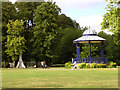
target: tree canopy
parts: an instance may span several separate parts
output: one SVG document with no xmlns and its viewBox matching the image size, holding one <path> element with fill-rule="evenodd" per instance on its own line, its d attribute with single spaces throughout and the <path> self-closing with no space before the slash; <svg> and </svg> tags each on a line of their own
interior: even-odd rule
<svg viewBox="0 0 120 90">
<path fill-rule="evenodd" d="M 120 6 L 119 8 L 120 1 L 110 1 L 106 8 L 106 12 L 107 10 L 106 14 L 104 14 L 102 23 L 101 24 L 102 27 L 101 28 L 102 30 L 107 29 L 112 32 L 114 33 L 112 37 L 113 38 L 109 38 L 109 40 L 113 39 L 115 41 L 112 41 L 116 44 L 114 45 L 113 44 L 112 42 L 111 46 L 109 42 L 108 48 L 109 48 L 113 45 L 114 47 L 114 49 L 111 49 L 114 51 L 112 52 L 111 50 L 110 52 L 113 53 L 113 52 L 116 53 L 116 56 L 116 57 L 113 58 L 117 60 L 115 61 L 120 60 L 120 58 L 118 57 L 120 53 L 119 50 L 120 52 Z M 114 54 L 111 55 L 114 56 Z M 107 1 L 109 0 L 105 0 Z M 107 36 L 109 37 L 111 36 Z M 109 52 L 108 53 L 111 54 Z M 109 51 L 108 49 L 107 50 Z"/>
<path fill-rule="evenodd" d="M 10 60 L 18 62 L 18 55 L 19 57 L 19 61 L 21 61 L 23 56 L 23 60 L 27 67 L 28 62 L 32 61 L 32 62 L 36 61 L 36 66 L 38 61 L 39 62 L 43 60 L 44 60 L 50 64 L 53 63 L 64 63 L 71 60 L 72 57 L 76 57 L 76 47 L 74 42 L 72 41 L 81 36 L 82 36 L 83 33 L 87 28 L 80 27 L 80 26 L 76 21 L 71 19 L 72 18 L 63 13 L 61 15 L 61 10 L 58 5 L 54 2 L 47 2 L 43 0 L 41 1 L 43 2 L 18 2 L 21 0 L 17 0 L 17 1 L 14 5 L 10 2 L 3 2 L 2 5 L 2 46 L 3 50 L 2 53 L 3 61 L 9 62 Z M 120 3 L 118 2 L 116 3 L 112 2 L 107 5 L 106 9 L 107 11 L 105 15 L 104 16 L 102 24 L 101 22 L 102 28 L 100 29 L 110 29 L 108 30 L 114 33 L 113 35 L 109 35 L 105 33 L 102 31 L 98 33 L 99 36 L 105 38 L 107 42 L 104 42 L 104 52 L 106 58 L 107 56 L 109 60 L 116 61 L 120 59 L 119 55 L 120 47 L 119 49 L 120 43 L 120 39 L 119 41 L 120 35 L 120 28 L 119 30 L 120 24 L 119 26 L 120 12 L 119 14 L 120 9 L 117 5 Z M 101 44 L 92 44 L 91 49 L 93 58 L 94 57 L 98 57 L 101 51 Z M 80 44 L 80 47 L 81 57 L 88 57 L 88 46 L 84 44 Z"/>
<path fill-rule="evenodd" d="M 15 22 L 11 20 L 10 20 L 7 26 L 8 27 L 7 34 L 8 34 L 7 37 L 7 41 L 5 46 L 7 47 L 6 51 L 9 56 L 11 56 L 13 61 L 17 59 L 17 55 L 18 55 L 22 54 L 25 50 L 26 46 L 25 48 L 25 41 L 26 41 L 23 35 L 25 31 L 23 26 L 23 22 L 21 22 L 17 20 Z"/>
<path fill-rule="evenodd" d="M 101 29 L 104 30 L 105 29 L 109 29 L 109 31 L 113 32 L 115 34 L 115 38 L 114 39 L 116 44 L 119 45 L 120 45 L 120 39 L 119 41 L 120 35 L 120 7 L 117 5 L 120 4 L 120 2 L 110 2 L 107 6 L 106 8 L 107 12 L 108 13 L 104 14 L 103 18 L 104 16 L 103 20 L 101 24 L 102 25 Z"/>
<path fill-rule="evenodd" d="M 34 54 L 38 57 L 43 60 L 48 57 L 48 58 L 52 57 L 51 53 L 51 49 L 50 49 L 53 42 L 54 42 L 55 38 L 57 35 L 59 28 L 57 28 L 57 23 L 56 25 L 58 14 L 59 16 L 60 9 L 55 3 L 49 2 L 44 2 L 46 3 L 42 3 L 40 6 L 39 5 L 35 11 L 35 15 L 34 19 L 35 23 L 34 31 L 33 35 L 34 33 L 34 38 L 32 39 L 33 41 L 34 50 L 33 53 Z"/>
</svg>

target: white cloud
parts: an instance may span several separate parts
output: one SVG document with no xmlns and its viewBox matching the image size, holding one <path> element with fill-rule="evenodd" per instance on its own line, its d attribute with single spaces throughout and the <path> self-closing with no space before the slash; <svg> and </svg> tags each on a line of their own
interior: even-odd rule
<svg viewBox="0 0 120 90">
<path fill-rule="evenodd" d="M 103 17 L 98 15 L 95 15 L 91 16 L 86 16 L 80 17 L 77 21 L 80 25 L 84 27 L 85 26 L 89 26 L 94 27 L 95 26 L 99 26 L 102 21 Z"/>
<path fill-rule="evenodd" d="M 94 5 L 95 6 L 97 2 L 97 4 L 100 3 L 104 3 L 106 1 L 104 0 L 52 0 L 54 1 L 59 5 L 61 6 L 74 8 L 75 7 L 83 7 L 83 8 L 87 7 L 91 5 Z"/>
<path fill-rule="evenodd" d="M 79 23 L 81 27 L 85 27 L 86 26 L 91 28 L 97 31 L 97 33 L 101 31 L 101 25 L 100 25 L 102 21 L 103 17 L 98 15 L 95 15 L 91 16 L 85 16 L 87 17 L 83 16 L 85 17 L 81 17 L 76 21 Z M 109 33 L 107 29 L 105 30 L 103 31 L 109 34 L 113 34 L 110 32 Z"/>
</svg>

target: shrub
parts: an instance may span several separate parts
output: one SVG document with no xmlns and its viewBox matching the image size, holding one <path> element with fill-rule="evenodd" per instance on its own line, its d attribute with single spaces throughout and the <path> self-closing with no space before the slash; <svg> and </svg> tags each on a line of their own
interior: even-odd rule
<svg viewBox="0 0 120 90">
<path fill-rule="evenodd" d="M 111 67 L 113 65 L 113 61 L 109 61 L 108 63 Z"/>
<path fill-rule="evenodd" d="M 4 67 L 9 68 L 9 62 L 4 63 L 6 62 L 2 62 L 1 65 L 1 67 Z"/>
<path fill-rule="evenodd" d="M 65 64 L 65 68 L 70 69 L 71 67 L 72 62 L 70 61 L 66 63 Z"/>
<path fill-rule="evenodd" d="M 83 68 L 87 67 L 86 66 L 86 63 L 80 63 L 78 66 L 78 67 Z"/>
<path fill-rule="evenodd" d="M 91 66 L 91 68 L 97 68 L 97 64 L 96 63 L 92 63 Z"/>
<path fill-rule="evenodd" d="M 108 68 L 112 68 L 112 66 L 107 66 Z"/>
<path fill-rule="evenodd" d="M 2 61 L 1 66 L 4 67 L 4 62 L 3 63 Z"/>
<path fill-rule="evenodd" d="M 112 61 L 111 60 L 108 64 L 112 67 L 116 67 L 116 63 L 115 63 Z"/>
<path fill-rule="evenodd" d="M 86 68 L 90 68 L 90 65 L 88 64 L 86 64 Z"/>
<path fill-rule="evenodd" d="M 105 64 L 98 64 L 97 66 L 100 68 L 106 68 L 108 66 Z"/>
<path fill-rule="evenodd" d="M 116 67 L 116 63 L 113 63 L 112 67 Z"/>
<path fill-rule="evenodd" d="M 79 68 L 81 64 L 77 64 L 77 65 Z"/>
<path fill-rule="evenodd" d="M 119 66 L 116 66 L 116 68 L 119 68 Z"/>
</svg>

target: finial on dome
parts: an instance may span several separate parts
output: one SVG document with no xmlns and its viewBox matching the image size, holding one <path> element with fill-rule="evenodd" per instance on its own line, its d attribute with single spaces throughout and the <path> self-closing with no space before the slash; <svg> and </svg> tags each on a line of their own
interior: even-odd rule
<svg viewBox="0 0 120 90">
<path fill-rule="evenodd" d="M 97 35 L 97 32 L 94 30 L 90 28 L 90 25 L 88 29 L 89 30 L 84 31 L 83 36 L 90 36 Z"/>
</svg>

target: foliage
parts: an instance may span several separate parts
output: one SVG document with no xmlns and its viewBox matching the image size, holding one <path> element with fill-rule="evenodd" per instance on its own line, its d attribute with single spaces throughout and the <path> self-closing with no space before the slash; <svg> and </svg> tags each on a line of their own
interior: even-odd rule
<svg viewBox="0 0 120 90">
<path fill-rule="evenodd" d="M 85 58 L 85 57 L 89 57 L 89 46 L 85 44 L 84 45 L 83 47 L 82 45 L 82 52 L 80 53 L 80 57 Z M 91 56 L 97 57 L 99 56 L 95 53 L 98 52 L 98 47 L 96 47 L 93 45 L 91 45 Z"/>
<path fill-rule="evenodd" d="M 29 28 L 30 27 L 29 22 L 33 27 L 34 24 L 33 19 L 35 15 L 34 16 L 35 12 L 34 12 L 37 7 L 37 6 L 41 5 L 42 2 L 16 2 L 15 5 L 18 10 L 17 13 L 17 18 L 20 20 L 22 20 L 26 22 L 23 24 L 26 24 L 26 27 Z"/>
<path fill-rule="evenodd" d="M 11 58 L 11 57 L 15 60 L 17 60 L 19 52 L 18 48 L 19 49 L 15 44 L 16 47 L 12 46 L 13 44 L 8 48 L 12 49 L 9 51 L 7 48 L 9 47 L 4 44 L 9 42 L 6 39 L 17 39 L 9 43 L 13 43 L 17 42 L 18 34 L 17 35 L 12 37 L 12 35 L 7 34 L 8 27 L 7 26 L 9 20 L 12 20 L 13 22 L 17 19 L 25 22 L 21 25 L 23 25 L 25 30 L 21 37 L 25 40 L 22 40 L 19 42 L 23 44 L 20 46 L 23 47 L 23 58 L 26 62 L 32 60 L 36 60 L 36 62 L 40 60 L 47 60 L 47 62 L 52 63 L 64 63 L 70 60 L 71 60 L 72 57 L 76 57 L 76 47 L 72 40 L 74 40 L 79 37 L 82 36 L 83 31 L 87 29 L 86 27 L 84 28 L 80 27 L 78 23 L 69 17 L 64 14 L 60 14 L 60 8 L 54 3 L 50 2 L 46 2 L 43 0 L 43 2 L 15 2 L 17 3 L 13 4 L 10 2 L 2 2 L 2 57 L 3 61 L 7 61 L 8 62 Z M 110 61 L 116 62 L 118 66 L 120 62 L 120 56 L 119 58 L 120 52 L 120 48 L 119 44 L 120 40 L 119 41 L 120 36 L 120 32 L 119 27 L 120 27 L 119 23 L 120 19 L 119 13 L 120 9 L 116 6 L 117 4 L 110 3 L 107 7 L 107 12 L 104 16 L 102 24 L 102 29 L 108 29 L 114 33 L 113 35 L 109 35 L 105 33 L 102 31 L 98 33 L 99 36 L 105 38 L 106 40 L 104 43 L 104 56 L 108 58 L 109 62 Z M 99 57 L 99 53 L 101 52 L 101 44 L 91 44 L 91 56 L 94 57 Z M 80 44 L 80 50 L 81 52 L 80 57 L 89 57 L 89 49 L 88 45 L 84 44 Z M 10 55 L 6 54 L 5 51 L 9 52 Z M 16 48 L 16 49 L 18 51 L 12 50 Z M 27 49 L 25 49 L 26 46 Z"/>
<path fill-rule="evenodd" d="M 57 24 L 58 22 L 58 27 L 61 27 L 63 30 L 67 28 L 72 28 L 79 29 L 79 24 L 75 21 L 74 21 L 69 17 L 68 17 L 64 14 L 62 14 L 58 16 L 58 20 Z"/>
<path fill-rule="evenodd" d="M 58 44 L 56 48 L 56 56 L 59 56 L 56 58 L 54 58 L 58 60 L 55 62 L 64 63 L 71 60 L 72 57 L 75 57 L 76 53 L 76 47 L 74 42 L 73 44 L 73 40 L 74 40 L 82 35 L 82 30 L 79 29 L 67 28 L 64 30 L 64 34 L 61 39 L 60 39 Z"/>
<path fill-rule="evenodd" d="M 101 25 L 102 27 L 101 28 L 102 30 L 106 29 L 110 29 L 108 30 L 114 33 L 114 35 L 113 39 L 116 46 L 115 47 L 115 53 L 114 51 L 115 55 L 114 61 L 116 59 L 120 61 L 120 56 L 119 58 L 120 52 L 119 53 L 120 49 L 120 38 L 119 40 L 120 36 L 120 6 L 119 8 L 120 1 L 115 1 L 117 2 L 109 2 L 109 3 L 106 8 L 106 12 L 107 11 L 105 15 L 104 13 L 104 16 L 102 17 L 104 17 L 102 22 Z M 120 64 L 120 62 L 116 62 L 119 64 Z"/>
<path fill-rule="evenodd" d="M 49 2 L 45 2 L 43 3 L 37 7 L 37 9 L 35 11 L 35 18 L 34 16 L 35 25 L 33 35 L 33 37 L 31 41 L 33 42 L 33 46 L 34 48 L 32 53 L 40 60 L 40 59 L 44 60 L 49 59 L 53 57 L 52 54 L 51 50 L 52 44 L 54 41 L 56 37 L 58 32 L 59 32 L 57 26 L 56 21 L 57 23 L 57 18 L 60 11 L 60 8 L 56 5 L 54 4 L 56 3 Z"/>
<path fill-rule="evenodd" d="M 102 25 L 101 29 L 110 29 L 108 30 L 114 33 L 119 33 L 119 29 L 120 23 L 119 25 L 120 13 L 119 15 L 120 11 L 119 13 L 120 9 L 118 6 L 118 5 L 120 2 L 115 2 L 117 3 L 114 2 L 112 2 L 108 4 L 106 8 L 107 13 L 105 14 L 104 15 L 103 22 L 100 24 Z"/>
<path fill-rule="evenodd" d="M 105 40 L 103 48 L 104 52 L 104 56 L 108 58 L 109 61 L 112 61 L 118 63 L 116 64 L 120 64 L 120 59 L 119 61 L 120 57 L 119 56 L 120 52 L 118 51 L 120 51 L 120 47 L 114 43 L 114 40 L 115 34 L 111 35 L 105 33 L 105 32 L 102 31 L 98 33 L 98 37 L 99 36 L 106 39 L 106 42 Z M 97 47 L 100 47 L 100 48 L 98 48 L 98 52 L 102 51 L 101 50 L 101 46 L 101 44 L 97 44 L 100 45 Z M 113 49 L 113 47 L 114 47 L 114 48 Z"/>
<path fill-rule="evenodd" d="M 70 61 L 66 63 L 65 64 L 65 68 L 70 69 L 72 64 L 72 62 Z"/>
<path fill-rule="evenodd" d="M 114 67 L 116 67 L 116 63 L 112 62 L 114 61 L 110 61 L 108 62 L 109 66 Z"/>
<path fill-rule="evenodd" d="M 90 66 L 87 62 L 86 64 L 86 68 L 90 68 Z"/>
<path fill-rule="evenodd" d="M 85 68 L 86 64 L 87 63 L 81 63 L 77 65 L 79 66 L 77 67 L 84 68 Z"/>
<path fill-rule="evenodd" d="M 100 68 L 106 68 L 108 66 L 105 64 L 98 64 L 96 65 Z"/>
<path fill-rule="evenodd" d="M 33 29 L 35 25 L 34 21 L 33 20 L 34 16 L 35 18 L 35 11 L 37 7 L 37 6 L 41 5 L 42 2 L 18 2 L 18 0 L 15 4 L 15 6 L 17 9 L 17 15 L 16 13 L 17 19 L 24 21 L 24 27 L 26 31 L 24 34 L 26 41 L 26 48 L 27 48 L 24 53 L 23 56 L 23 58 L 25 62 L 26 66 L 27 66 L 28 63 L 26 63 L 34 60 L 38 60 L 39 59 L 34 58 L 35 56 L 31 53 L 33 49 L 33 42 L 30 42 L 30 41 L 33 37 L 33 31 L 34 33 Z M 36 61 L 36 67 L 38 67 L 38 62 Z"/>
<path fill-rule="evenodd" d="M 3 68 L 9 67 L 9 62 L 2 62 L 1 65 L 2 69 Z"/>
<path fill-rule="evenodd" d="M 7 34 L 8 34 L 7 37 L 7 41 L 5 46 L 7 47 L 6 52 L 9 56 L 11 56 L 13 61 L 16 60 L 17 60 L 17 55 L 18 55 L 22 54 L 25 50 L 26 49 L 25 45 L 25 41 L 26 41 L 23 35 L 23 34 L 25 31 L 23 26 L 23 22 L 21 22 L 17 20 L 15 22 L 11 20 L 10 20 L 7 26 L 8 27 Z"/>
<path fill-rule="evenodd" d="M 97 68 L 97 64 L 96 63 L 92 63 L 91 66 L 91 68 Z"/>
<path fill-rule="evenodd" d="M 16 18 L 16 12 L 17 12 L 15 8 L 15 5 L 10 2 L 2 2 L 2 22 L 4 23 L 2 23 L 4 27 L 9 21 L 10 20 L 15 20 Z"/>
<path fill-rule="evenodd" d="M 5 53 L 6 47 L 5 48 L 5 43 L 7 40 L 7 28 L 8 30 L 7 25 L 9 20 L 15 20 L 16 18 L 16 13 L 15 4 L 14 6 L 11 2 L 7 1 L 9 2 L 2 2 L 2 6 L 1 4 L 2 8 L 2 11 L 1 9 L 2 13 L 2 19 L 1 17 L 2 21 L 2 61 L 8 61 L 9 59 L 8 55 Z"/>
<path fill-rule="evenodd" d="M 110 29 L 108 30 L 112 32 L 115 34 L 114 40 L 116 44 L 116 45 L 120 46 L 120 38 L 119 40 L 120 36 L 120 9 L 118 5 L 120 2 L 119 1 L 117 2 L 110 2 L 107 6 L 106 8 L 107 12 L 108 13 L 104 14 L 103 22 L 101 23 L 102 27 L 101 28 L 102 30 L 106 29 Z"/>
</svg>

